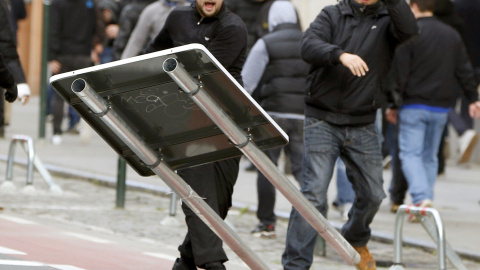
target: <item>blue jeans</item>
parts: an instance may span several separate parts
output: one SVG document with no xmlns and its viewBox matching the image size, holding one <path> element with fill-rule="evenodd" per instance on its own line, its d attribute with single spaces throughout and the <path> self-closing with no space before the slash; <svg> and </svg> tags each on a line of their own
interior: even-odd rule
<svg viewBox="0 0 480 270">
<path fill-rule="evenodd" d="M 303 173 L 300 191 L 313 205 L 321 213 L 325 216 L 327 208 L 327 193 L 334 169 L 335 163 L 340 155 L 346 166 L 346 171 L 355 192 L 355 200 L 349 215 L 349 219 L 342 228 L 341 233 L 352 246 L 365 246 L 370 238 L 371 230 L 369 226 L 378 210 L 382 200 L 386 197 L 383 189 L 382 166 L 382 157 L 379 140 L 374 124 L 370 124 L 363 126 L 339 126 L 312 118 L 305 118 L 304 141 L 305 149 L 303 161 Z M 315 242 L 318 233 L 300 214 L 296 209 L 292 208 L 287 231 L 286 247 L 282 257 L 283 268 L 295 270 L 309 269 L 312 263 Z"/>
<path fill-rule="evenodd" d="M 352 184 L 349 182 L 346 171 L 346 167 L 343 161 L 339 158 L 337 161 L 337 183 L 336 181 L 337 189 L 337 195 L 335 201 L 339 206 L 341 206 L 347 203 L 353 203 L 353 202 L 355 198 L 355 192 L 353 191 Z"/>
<path fill-rule="evenodd" d="M 418 204 L 427 199 L 433 200 L 433 188 L 436 180 L 438 169 L 438 160 L 437 155 L 442 133 L 447 121 L 448 113 L 433 112 L 421 109 L 409 109 L 400 109 L 399 147 L 400 151 L 399 156 L 402 163 L 402 169 L 408 183 L 410 193 L 414 204 Z"/>
<path fill-rule="evenodd" d="M 272 118 L 285 132 L 289 137 L 289 144 L 282 147 L 266 150 L 265 153 L 274 164 L 278 166 L 278 159 L 283 148 L 291 163 L 292 173 L 296 180 L 300 182 L 302 171 L 302 161 L 304 147 L 303 144 L 303 120 L 272 117 Z M 276 221 L 276 216 L 274 212 L 274 208 L 276 199 L 276 189 L 266 177 L 262 173 L 258 172 L 257 181 L 258 203 L 257 216 L 261 223 L 271 225 L 269 224 L 275 225 Z"/>
</svg>

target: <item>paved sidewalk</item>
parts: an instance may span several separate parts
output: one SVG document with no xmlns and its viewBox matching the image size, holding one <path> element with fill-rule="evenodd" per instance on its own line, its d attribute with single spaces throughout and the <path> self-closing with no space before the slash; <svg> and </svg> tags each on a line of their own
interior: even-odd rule
<svg viewBox="0 0 480 270">
<path fill-rule="evenodd" d="M 34 138 L 37 155 L 55 177 L 56 181 L 64 181 L 65 176 L 77 179 L 91 179 L 103 183 L 115 184 L 117 169 L 117 155 L 93 130 L 88 143 L 82 143 L 78 135 L 65 134 L 61 146 L 54 146 L 46 140 L 38 140 L 39 104 L 39 97 L 32 97 L 28 106 L 13 105 L 12 120 L 3 140 L 0 140 L 0 160 L 5 161 L 12 134 L 24 134 Z M 446 174 L 437 180 L 434 203 L 442 218 L 445 228 L 447 241 L 465 260 L 465 265 L 470 264 L 469 269 L 480 269 L 480 235 L 480 168 L 480 164 L 472 164 L 465 166 L 449 165 L 446 169 Z M 254 228 L 257 222 L 253 214 L 256 206 L 256 174 L 242 170 L 234 192 L 234 204 L 238 214 L 248 210 L 249 218 L 235 219 L 234 225 L 248 237 L 248 231 Z M 385 199 L 372 225 L 374 240 L 370 245 L 377 260 L 388 263 L 393 257 L 393 248 L 391 242 L 393 238 L 395 215 L 389 212 L 389 200 Z M 152 191 L 165 195 L 169 190 L 159 177 L 139 177 L 132 168 L 128 168 L 127 173 L 128 194 L 134 188 Z M 403 233 L 405 243 L 430 251 L 436 246 L 420 224 L 409 224 L 405 222 Z M 280 249 L 285 236 L 286 221 L 292 205 L 278 192 L 276 209 L 279 216 L 284 218 L 279 224 L 277 230 L 278 237 L 276 249 Z M 417 249 L 404 249 L 404 260 L 414 265 L 423 262 L 426 257 Z M 21 185 L 25 183 L 25 170 L 15 166 L 14 175 L 14 184 Z M 328 217 L 334 226 L 340 227 L 342 223 L 339 214 L 331 210 Z M 26 156 L 19 146 L 15 151 L 17 160 L 26 161 Z M 387 190 L 391 176 L 390 170 L 384 170 L 385 189 Z M 0 185 L 4 179 L 6 162 L 0 162 Z M 270 240 L 260 239 L 258 245 L 268 250 L 271 246 Z M 337 261 L 341 260 L 332 249 L 327 249 L 327 257 Z M 329 201 L 333 200 L 336 191 L 333 180 L 329 193 Z M 272 250 L 273 254 L 279 264 L 281 250 Z M 44 182 L 38 173 L 33 180 L 36 185 Z M 50 138 L 52 128 L 50 122 L 47 126 L 47 138 Z M 436 258 L 429 264 L 435 270 Z M 114 193 L 108 192 L 107 196 L 114 200 Z M 416 269 L 426 269 L 424 265 Z M 130 202 L 127 199 L 127 209 Z M 162 198 L 168 202 L 167 197 Z M 242 163 L 243 168 L 247 165 Z"/>
</svg>

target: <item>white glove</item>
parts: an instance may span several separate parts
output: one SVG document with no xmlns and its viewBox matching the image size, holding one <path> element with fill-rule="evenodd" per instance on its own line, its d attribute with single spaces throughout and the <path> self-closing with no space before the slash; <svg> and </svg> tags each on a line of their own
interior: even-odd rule
<svg viewBox="0 0 480 270">
<path fill-rule="evenodd" d="M 24 106 L 27 102 L 28 102 L 31 92 L 29 87 L 28 84 L 24 83 L 22 83 L 17 85 L 18 91 L 18 95 L 17 99 L 21 101 Z"/>
</svg>

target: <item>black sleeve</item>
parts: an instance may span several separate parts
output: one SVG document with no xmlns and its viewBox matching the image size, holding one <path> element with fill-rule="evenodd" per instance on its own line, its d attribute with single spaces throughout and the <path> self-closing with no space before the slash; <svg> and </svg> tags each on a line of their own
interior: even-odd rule
<svg viewBox="0 0 480 270">
<path fill-rule="evenodd" d="M 62 24 L 61 23 L 61 16 L 62 10 L 60 6 L 60 0 L 54 0 L 50 6 L 49 19 L 49 42 L 48 44 L 49 48 L 48 53 L 48 57 L 49 61 L 52 60 L 56 60 L 60 51 L 62 45 L 60 36 Z"/>
<path fill-rule="evenodd" d="M 466 50 L 465 45 L 460 41 L 459 48 L 456 50 L 457 54 L 457 65 L 455 71 L 455 75 L 458 80 L 461 84 L 463 88 L 465 96 L 470 103 L 474 102 L 478 100 L 477 83 L 474 75 L 474 71 Z"/>
<path fill-rule="evenodd" d="M 301 52 L 303 60 L 310 64 L 320 66 L 336 65 L 340 63 L 339 57 L 343 50 L 337 45 L 332 44 L 332 40 L 334 25 L 334 23 L 332 19 L 333 7 L 328 7 L 323 9 L 314 21 L 306 31 L 301 42 Z"/>
<path fill-rule="evenodd" d="M 12 75 L 6 65 L 3 59 L 3 57 L 0 53 L 0 87 L 7 89 L 12 87 L 15 83 L 15 81 Z"/>
<path fill-rule="evenodd" d="M 412 37 L 418 34 L 419 30 L 416 20 L 409 6 L 406 1 L 400 0 L 402 1 L 385 1 L 387 4 L 387 9 L 390 15 L 391 19 L 391 30 L 395 38 L 401 43 L 402 43 L 408 40 Z"/>
</svg>

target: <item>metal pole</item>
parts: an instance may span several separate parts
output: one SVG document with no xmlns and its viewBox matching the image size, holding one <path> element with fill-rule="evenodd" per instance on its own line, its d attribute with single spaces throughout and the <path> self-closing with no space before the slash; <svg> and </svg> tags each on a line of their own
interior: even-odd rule
<svg viewBox="0 0 480 270">
<path fill-rule="evenodd" d="M 51 1 L 49 0 L 43 0 L 43 22 L 42 45 L 42 50 L 41 73 L 41 78 L 40 101 L 39 126 L 39 139 L 45 139 L 46 121 L 47 95 L 47 89 L 48 81 L 47 77 L 48 71 L 47 61 L 48 57 L 48 48 L 49 26 L 49 12 Z"/>
<path fill-rule="evenodd" d="M 126 161 L 120 156 L 118 157 L 117 168 L 117 176 L 116 197 L 116 207 L 118 208 L 122 208 L 122 210 L 125 206 L 126 183 Z"/>
<path fill-rule="evenodd" d="M 194 101 L 243 153 L 263 174 L 292 204 L 299 212 L 326 241 L 330 243 L 336 252 L 349 264 L 353 265 L 358 264 L 360 260 L 360 256 L 353 248 L 343 237 L 320 213 L 288 179 L 285 175 L 281 173 L 277 167 L 263 152 L 256 144 L 251 141 L 246 133 L 235 124 L 235 123 L 208 94 L 200 83 L 196 82 L 188 72 L 173 57 L 165 60 L 163 66 L 164 70 Z"/>
<path fill-rule="evenodd" d="M 205 202 L 200 196 L 159 157 L 157 155 L 122 119 L 109 105 L 106 101 L 102 98 L 82 79 L 77 79 L 72 84 L 72 90 L 110 129 L 156 174 L 176 193 L 180 196 L 183 202 L 187 204 L 194 213 L 206 224 L 252 269 L 267 270 L 269 269 L 254 252 L 237 237 L 235 233 Z"/>
<path fill-rule="evenodd" d="M 174 191 L 171 195 L 170 202 L 169 215 L 172 217 L 176 216 L 176 210 L 177 196 L 175 192 Z"/>
</svg>

